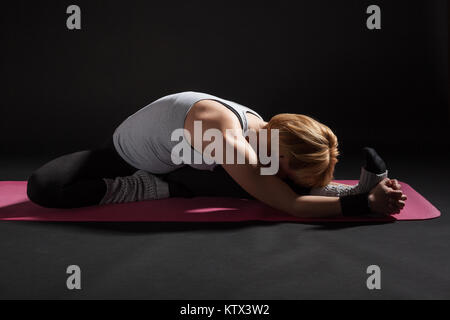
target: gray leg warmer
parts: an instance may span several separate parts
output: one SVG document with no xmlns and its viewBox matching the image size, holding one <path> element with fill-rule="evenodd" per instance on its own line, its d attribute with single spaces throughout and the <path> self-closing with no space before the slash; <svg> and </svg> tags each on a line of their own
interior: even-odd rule
<svg viewBox="0 0 450 320">
<path fill-rule="evenodd" d="M 169 196 L 169 190 L 168 183 L 155 176 L 150 173 L 143 170 L 139 170 L 130 176 L 121 177 L 117 177 L 114 179 L 110 179 L 104 178 L 107 188 L 105 195 L 99 205 L 115 203 L 121 203 L 168 198 Z"/>
<path fill-rule="evenodd" d="M 356 186 L 351 186 L 339 184 L 328 184 L 327 186 L 320 188 L 313 188 L 310 193 L 311 195 L 330 196 L 335 196 L 339 197 L 342 196 L 359 194 L 368 192 L 374 187 L 381 181 L 388 176 L 388 171 L 381 174 L 377 174 L 369 172 L 362 166 L 361 173 L 359 182 Z"/>
</svg>

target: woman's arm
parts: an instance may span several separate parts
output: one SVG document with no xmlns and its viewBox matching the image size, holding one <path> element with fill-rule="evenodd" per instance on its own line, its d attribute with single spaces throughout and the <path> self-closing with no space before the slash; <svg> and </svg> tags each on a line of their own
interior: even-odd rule
<svg viewBox="0 0 450 320">
<path fill-rule="evenodd" d="M 348 215 L 354 215 L 363 214 L 364 212 L 385 215 L 397 214 L 404 208 L 407 198 L 400 189 L 394 189 L 396 181 L 386 178 L 379 183 L 369 192 L 357 196 L 351 195 L 338 197 L 330 196 L 323 196 L 307 195 L 299 196 L 285 183 L 280 179 L 275 176 L 263 176 L 256 173 L 246 165 L 230 165 L 224 164 L 223 167 L 238 184 L 255 198 L 268 205 L 288 213 L 294 216 L 306 218 L 321 218 L 343 216 L 344 204 Z M 365 196 L 363 200 L 361 196 Z"/>
<path fill-rule="evenodd" d="M 308 195 L 299 196 L 283 181 L 279 178 L 273 175 L 261 175 L 256 153 L 241 133 L 240 135 L 231 134 L 227 129 L 241 131 L 240 123 L 237 118 L 229 109 L 218 103 L 213 102 L 192 110 L 186 119 L 185 128 L 189 131 L 193 138 L 193 125 L 194 121 L 202 121 L 202 128 L 204 131 L 210 129 L 219 129 L 222 133 L 224 146 L 228 146 L 228 150 L 234 150 L 236 156 L 239 154 L 245 159 L 245 164 L 226 164 L 226 153 L 224 151 L 222 165 L 225 170 L 242 188 L 255 198 L 268 205 L 292 215 L 300 217 L 331 217 L 343 215 L 340 201 L 338 197 L 313 196 Z M 376 198 L 372 197 L 377 203 L 378 212 L 382 208 L 386 212 L 387 194 L 385 192 L 386 198 L 379 196 Z M 201 150 L 197 150 L 203 153 L 204 148 L 210 143 L 203 140 L 201 144 L 190 144 L 194 146 L 201 145 Z"/>
<path fill-rule="evenodd" d="M 303 196 L 299 196 L 284 182 L 276 176 L 271 176 L 261 175 L 258 168 L 248 164 L 222 164 L 226 172 L 245 190 L 254 197 L 264 203 L 270 206 L 295 216 L 302 217 L 325 217 L 338 216 L 342 214 L 339 199 L 338 197 L 312 196 L 307 195 Z M 238 146 L 237 151 L 241 153 Z"/>
<path fill-rule="evenodd" d="M 226 164 L 226 151 L 223 152 L 222 166 L 227 173 L 246 191 L 255 198 L 270 206 L 295 216 L 303 217 L 318 216 L 337 216 L 341 214 L 339 198 L 333 197 L 298 196 L 286 183 L 279 178 L 273 175 L 261 175 L 260 168 L 257 164 L 258 160 L 257 154 L 242 134 L 235 134 L 242 131 L 241 124 L 233 112 L 218 102 L 212 101 L 203 101 L 193 106 L 187 116 L 185 123 L 185 127 L 190 133 L 190 137 L 195 137 L 194 132 L 194 121 L 202 121 L 202 135 L 207 129 L 218 129 L 222 134 L 224 150 L 234 150 L 235 158 L 239 156 L 245 159 L 245 164 Z M 201 153 L 209 145 L 210 141 L 201 141 L 201 143 L 193 143 L 193 141 L 189 141 L 194 148 L 201 146 Z"/>
</svg>

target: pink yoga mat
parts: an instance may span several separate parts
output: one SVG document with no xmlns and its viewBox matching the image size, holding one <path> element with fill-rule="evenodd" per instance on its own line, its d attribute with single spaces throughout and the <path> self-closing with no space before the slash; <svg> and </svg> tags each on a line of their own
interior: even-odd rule
<svg viewBox="0 0 450 320">
<path fill-rule="evenodd" d="M 45 221 L 118 221 L 191 222 L 222 222 L 245 221 L 281 221 L 304 222 L 341 222 L 345 221 L 358 222 L 371 222 L 405 220 L 423 220 L 439 217 L 440 213 L 433 205 L 406 183 L 401 183 L 403 191 L 408 197 L 407 204 L 400 214 L 391 217 L 373 218 L 361 217 L 345 218 L 309 219 L 294 217 L 271 208 L 255 200 L 251 200 L 228 198 L 195 198 L 189 199 L 177 198 L 100 206 L 96 206 L 73 209 L 50 209 L 41 207 L 30 202 L 26 194 L 26 181 L 1 181 L 0 186 L 0 220 Z M 342 180 L 336 182 L 355 184 L 357 180 Z"/>
</svg>

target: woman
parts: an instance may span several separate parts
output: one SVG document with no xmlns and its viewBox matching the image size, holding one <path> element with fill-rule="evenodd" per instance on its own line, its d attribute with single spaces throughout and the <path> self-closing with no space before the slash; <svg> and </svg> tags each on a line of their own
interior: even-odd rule
<svg viewBox="0 0 450 320">
<path fill-rule="evenodd" d="M 99 148 L 77 152 L 54 159 L 34 172 L 29 178 L 27 192 L 30 200 L 42 206 L 66 208 L 167 198 L 192 195 L 188 181 L 176 181 L 173 176 L 178 173 L 188 172 L 192 175 L 186 179 L 194 181 L 200 176 L 229 176 L 244 193 L 288 214 L 304 217 L 327 217 L 373 213 L 386 215 L 398 213 L 405 205 L 406 196 L 402 192 L 397 181 L 388 179 L 384 164 L 372 149 L 367 149 L 366 154 L 373 171 L 362 169 L 362 179 L 357 187 L 330 184 L 338 154 L 336 137 L 328 127 L 306 116 L 289 114 L 276 115 L 267 123 L 254 111 L 237 103 L 204 93 L 188 91 L 169 95 L 157 100 L 128 117 L 115 131 L 112 138 Z M 259 143 L 263 129 L 268 129 L 270 150 L 273 132 L 279 132 L 279 148 L 274 149 L 276 158 L 270 159 L 279 161 L 279 169 L 276 175 L 261 175 L 262 165 L 254 145 L 250 145 L 248 140 L 249 132 L 255 132 Z M 205 155 L 210 142 L 203 140 L 199 141 L 198 136 L 203 137 L 208 130 L 221 133 L 223 145 L 230 148 L 231 152 L 245 159 L 244 163 L 227 163 L 225 151 L 220 166 Z M 173 151 L 183 143 L 192 150 L 191 159 L 200 156 L 202 162 L 194 163 L 184 154 L 178 157 Z M 298 195 L 287 182 L 310 190 L 310 194 Z M 173 141 L 173 134 L 178 129 L 184 129 L 185 134 L 182 141 Z M 195 130 L 201 122 L 201 135 L 196 134 Z M 212 188 L 220 183 L 214 179 L 215 183 L 205 183 Z"/>
</svg>

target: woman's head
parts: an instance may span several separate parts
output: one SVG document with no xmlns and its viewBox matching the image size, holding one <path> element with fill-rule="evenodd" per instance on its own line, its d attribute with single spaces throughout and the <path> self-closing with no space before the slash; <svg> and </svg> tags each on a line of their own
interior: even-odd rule
<svg viewBox="0 0 450 320">
<path fill-rule="evenodd" d="M 279 134 L 280 170 L 297 184 L 306 187 L 321 187 L 330 183 L 333 178 L 334 170 L 338 155 L 339 155 L 337 138 L 330 128 L 308 116 L 296 114 L 289 114 L 285 113 L 276 115 L 270 119 L 265 128 L 269 130 L 269 135 L 271 129 L 279 129 Z"/>
</svg>

